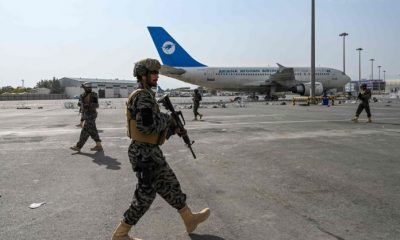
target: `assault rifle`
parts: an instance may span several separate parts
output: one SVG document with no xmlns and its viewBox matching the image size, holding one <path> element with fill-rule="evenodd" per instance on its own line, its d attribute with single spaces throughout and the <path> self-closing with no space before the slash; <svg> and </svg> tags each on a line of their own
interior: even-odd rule
<svg viewBox="0 0 400 240">
<path fill-rule="evenodd" d="M 174 120 L 176 123 L 177 127 L 182 134 L 180 134 L 181 139 L 182 138 L 186 145 L 190 150 L 194 158 L 195 159 L 196 159 L 196 155 L 193 151 L 192 146 L 194 143 L 194 141 L 191 141 L 184 126 L 185 125 L 185 121 L 181 111 L 175 111 L 175 110 L 169 98 L 168 94 L 166 94 L 157 101 L 157 102 L 162 104 L 167 110 L 171 112 L 171 116 Z"/>
</svg>

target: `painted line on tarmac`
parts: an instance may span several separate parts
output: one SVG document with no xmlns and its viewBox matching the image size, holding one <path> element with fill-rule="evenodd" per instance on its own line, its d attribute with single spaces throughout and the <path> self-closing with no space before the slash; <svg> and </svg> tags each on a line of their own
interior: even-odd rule
<svg viewBox="0 0 400 240">
<path fill-rule="evenodd" d="M 210 126 L 214 126 L 245 125 L 266 124 L 282 124 L 303 123 L 316 123 L 337 122 L 347 122 L 352 123 L 350 119 L 339 119 L 327 120 L 321 119 L 323 120 L 302 120 L 282 121 L 270 121 L 256 122 L 258 121 L 250 122 L 237 122 L 221 123 L 215 124 L 217 123 L 200 124 L 196 124 L 196 127 L 187 127 L 188 131 L 190 129 L 196 129 L 204 127 L 206 128 Z M 373 119 L 374 122 L 378 121 L 378 122 L 382 120 L 399 120 L 399 125 L 400 123 L 400 118 L 381 118 L 377 119 Z M 360 123 L 367 120 L 365 119 L 359 119 Z M 200 123 L 204 122 L 208 123 L 205 121 L 199 121 Z M 384 124 L 386 123 L 381 123 Z"/>
<path fill-rule="evenodd" d="M 255 121 L 251 122 L 232 122 L 210 123 L 206 121 L 198 121 L 193 125 L 186 126 L 186 130 L 192 130 L 213 127 L 218 126 L 216 127 L 239 125 L 244 125 L 267 124 L 285 124 L 308 123 L 317 123 L 340 122 L 346 122 L 353 123 L 348 119 L 339 119 L 327 120 L 321 119 L 323 120 L 303 120 L 281 121 L 265 121 L 259 122 Z M 42 128 L 44 129 L 27 130 L 29 129 L 0 130 L 0 137 L 13 137 L 20 136 L 18 137 L 37 136 L 53 136 L 63 134 L 77 134 L 82 130 L 78 128 L 74 129 L 56 128 Z M 124 131 L 127 129 L 124 127 L 100 127 L 99 130 L 104 132 L 107 131 L 108 133 L 114 131 Z M 372 126 L 374 123 L 385 124 L 391 124 L 389 123 L 379 122 L 385 120 L 399 120 L 400 125 L 400 118 L 374 118 L 371 124 Z M 361 124 L 367 119 L 359 119 Z M 99 133 L 102 135 L 102 132 Z"/>
</svg>

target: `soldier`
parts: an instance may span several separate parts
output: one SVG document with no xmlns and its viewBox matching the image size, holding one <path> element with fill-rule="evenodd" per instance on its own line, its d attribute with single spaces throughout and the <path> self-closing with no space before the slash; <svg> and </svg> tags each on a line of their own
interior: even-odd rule
<svg viewBox="0 0 400 240">
<path fill-rule="evenodd" d="M 368 119 L 367 122 L 370 123 L 372 122 L 371 117 L 370 107 L 369 104 L 369 100 L 371 97 L 371 93 L 370 89 L 367 88 L 367 84 L 364 83 L 360 85 L 360 91 L 358 95 L 358 99 L 361 100 L 361 101 L 357 109 L 355 117 L 352 120 L 352 121 L 357 122 L 360 114 L 364 108 L 367 114 Z"/>
<path fill-rule="evenodd" d="M 198 213 L 192 213 L 190 209 L 186 204 L 186 195 L 182 192 L 179 181 L 167 162 L 159 146 L 164 142 L 167 134 L 181 134 L 177 129 L 176 124 L 171 116 L 165 113 L 161 113 L 155 98 L 155 94 L 150 88 L 157 86 L 158 74 L 160 67 L 159 61 L 154 59 L 145 59 L 136 63 L 134 67 L 134 77 L 138 79 L 139 87 L 128 98 L 126 111 L 128 136 L 132 139 L 128 152 L 129 159 L 132 165 L 132 169 L 136 174 L 138 181 L 130 207 L 125 212 L 122 220 L 113 233 L 112 240 L 122 240 L 137 239 L 129 236 L 128 233 L 131 229 L 147 211 L 155 198 L 157 193 L 173 207 L 178 211 L 182 218 L 186 227 L 187 232 L 190 233 L 194 231 L 198 224 L 206 220 L 209 217 L 210 211 L 207 207 Z"/>
<path fill-rule="evenodd" d="M 92 92 L 91 82 L 85 82 L 82 86 L 85 92 L 79 97 L 83 100 L 79 104 L 82 110 L 82 118 L 84 121 L 83 127 L 81 131 L 80 138 L 77 144 L 71 147 L 72 150 L 80 152 L 81 149 L 86 142 L 88 140 L 89 136 L 96 142 L 96 146 L 89 150 L 96 151 L 103 151 L 103 150 L 96 126 L 97 110 L 95 110 L 99 107 L 98 100 L 98 96 L 96 92 Z"/>
<path fill-rule="evenodd" d="M 194 115 L 194 119 L 192 120 L 197 120 L 197 119 L 198 114 L 201 120 L 203 115 L 198 112 L 199 104 L 200 106 L 200 101 L 202 101 L 202 97 L 198 90 L 199 89 L 195 89 L 194 91 L 193 98 L 192 98 L 194 106 L 193 109 Z"/>
</svg>

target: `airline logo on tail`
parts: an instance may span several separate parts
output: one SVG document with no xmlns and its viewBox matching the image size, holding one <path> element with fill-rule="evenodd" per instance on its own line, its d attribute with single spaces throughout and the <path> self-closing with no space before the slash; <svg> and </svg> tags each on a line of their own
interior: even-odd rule
<svg viewBox="0 0 400 240">
<path fill-rule="evenodd" d="M 165 54 L 166 54 L 170 55 L 174 53 L 175 49 L 175 44 L 169 41 L 167 41 L 163 44 L 162 49 Z"/>
<path fill-rule="evenodd" d="M 172 67 L 205 67 L 207 66 L 199 62 L 194 59 L 181 47 L 179 43 L 172 38 L 169 33 L 168 33 L 161 27 L 148 27 L 151 36 L 157 50 L 164 65 Z"/>
</svg>

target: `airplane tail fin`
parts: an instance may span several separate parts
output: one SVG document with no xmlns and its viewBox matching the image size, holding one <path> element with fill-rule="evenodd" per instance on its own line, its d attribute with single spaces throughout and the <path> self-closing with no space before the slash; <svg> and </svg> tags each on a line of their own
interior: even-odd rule
<svg viewBox="0 0 400 240">
<path fill-rule="evenodd" d="M 161 94 L 165 92 L 161 87 L 157 85 L 157 93 Z"/>
<path fill-rule="evenodd" d="M 162 27 L 150 27 L 149 25 L 148 29 L 158 52 L 164 65 L 167 65 L 173 67 L 204 67 L 207 65 L 200 63 L 194 59 L 180 46 L 178 42 L 173 39 Z"/>
</svg>

